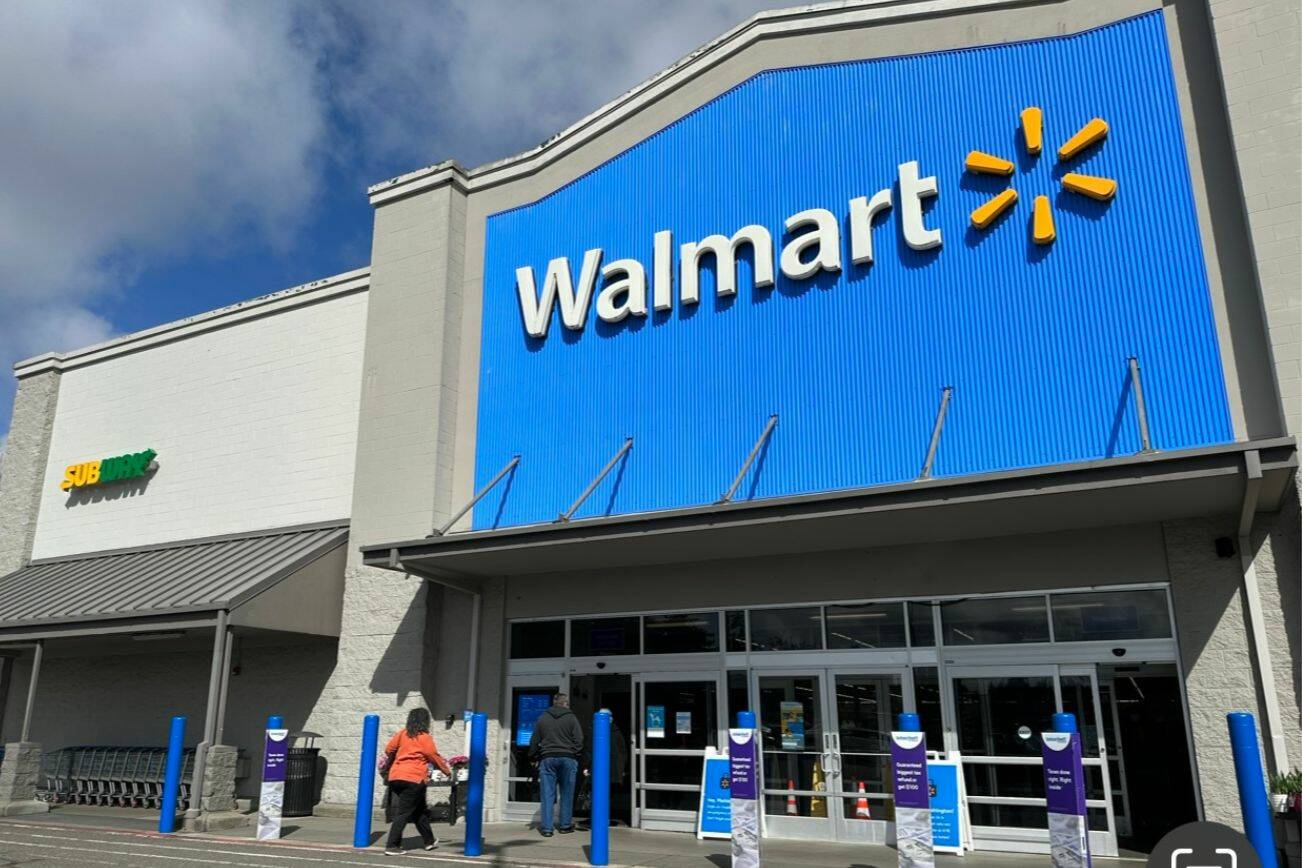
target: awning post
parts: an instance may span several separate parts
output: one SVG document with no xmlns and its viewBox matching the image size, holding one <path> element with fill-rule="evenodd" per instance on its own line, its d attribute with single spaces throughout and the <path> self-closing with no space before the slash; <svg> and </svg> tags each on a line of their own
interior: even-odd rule
<svg viewBox="0 0 1302 868">
<path fill-rule="evenodd" d="M 217 723 L 214 743 L 219 744 L 223 743 L 232 656 L 233 638 L 233 627 L 228 626 L 226 632 L 217 713 Z"/>
<path fill-rule="evenodd" d="M 42 661 L 44 640 L 37 640 L 35 644 L 33 661 L 24 716 L 21 731 L 20 742 L 29 742 L 30 731 L 38 682 Z"/>
<path fill-rule="evenodd" d="M 201 812 L 208 749 L 213 744 L 216 733 L 217 712 L 220 699 L 220 686 L 227 634 L 228 614 L 224 609 L 219 611 L 215 630 L 203 739 L 196 747 L 190 802 L 186 812 L 186 817 L 197 817 Z"/>
</svg>

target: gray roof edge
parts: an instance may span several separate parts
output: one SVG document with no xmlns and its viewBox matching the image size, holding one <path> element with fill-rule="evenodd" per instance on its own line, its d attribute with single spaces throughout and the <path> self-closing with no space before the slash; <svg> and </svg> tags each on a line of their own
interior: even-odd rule
<svg viewBox="0 0 1302 868">
<path fill-rule="evenodd" d="M 1015 483 L 1024 480 L 1027 492 L 1035 491 L 1041 479 L 1096 471 L 1143 470 L 1174 473 L 1184 472 L 1164 465 L 1201 459 L 1238 455 L 1255 450 L 1285 450 L 1291 452 L 1281 467 L 1297 467 L 1296 440 L 1292 435 L 1173 451 L 1144 453 L 1117 458 L 1023 468 L 979 474 L 769 498 L 573 520 L 563 523 L 531 524 L 360 546 L 366 565 L 388 567 L 388 556 L 394 550 L 477 544 L 490 545 L 497 541 L 509 541 L 517 545 L 544 544 L 561 533 L 571 539 L 590 530 L 592 537 L 629 531 L 640 524 L 698 519 L 721 522 L 745 522 L 749 515 L 790 507 L 826 504 L 830 507 L 839 502 L 933 491 L 940 497 L 957 496 L 958 490 L 990 483 Z"/>
<path fill-rule="evenodd" d="M 244 605 L 263 593 L 333 552 L 346 544 L 346 535 L 329 537 L 322 543 L 309 549 L 293 561 L 269 575 L 257 584 L 231 597 L 224 606 L 228 611 L 232 611 Z"/>
<path fill-rule="evenodd" d="M 237 532 L 151 544 L 48 557 L 29 561 L 24 567 L 40 566 L 57 563 L 64 563 L 110 556 L 197 546 L 239 539 L 250 539 L 334 528 L 347 529 L 351 523 L 349 517 L 304 524 Z"/>
</svg>

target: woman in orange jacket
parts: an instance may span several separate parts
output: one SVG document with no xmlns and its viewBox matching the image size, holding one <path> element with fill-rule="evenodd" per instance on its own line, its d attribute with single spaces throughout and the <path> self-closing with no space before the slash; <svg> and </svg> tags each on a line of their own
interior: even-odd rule
<svg viewBox="0 0 1302 868">
<path fill-rule="evenodd" d="M 431 829 L 426 808 L 426 785 L 429 778 L 428 766 L 434 763 L 444 774 L 451 775 L 451 768 L 438 752 L 430 733 L 431 716 L 425 708 L 417 708 L 410 711 L 405 729 L 397 732 L 386 745 L 385 754 L 389 784 L 396 807 L 385 850 L 386 855 L 401 855 L 403 834 L 408 823 L 414 823 L 422 838 L 425 851 L 434 850 L 439 844 Z"/>
</svg>

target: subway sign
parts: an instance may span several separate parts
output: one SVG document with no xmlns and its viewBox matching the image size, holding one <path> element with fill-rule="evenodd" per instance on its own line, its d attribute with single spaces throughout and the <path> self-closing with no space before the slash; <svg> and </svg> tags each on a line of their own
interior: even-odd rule
<svg viewBox="0 0 1302 868">
<path fill-rule="evenodd" d="M 152 468 L 157 452 L 151 448 L 144 451 L 73 464 L 66 467 L 60 487 L 64 491 L 137 478 L 146 474 Z"/>
</svg>

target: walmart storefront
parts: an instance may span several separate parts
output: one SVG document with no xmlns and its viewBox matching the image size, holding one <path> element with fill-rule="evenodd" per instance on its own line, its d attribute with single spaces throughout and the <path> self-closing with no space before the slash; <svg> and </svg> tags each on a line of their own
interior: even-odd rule
<svg viewBox="0 0 1302 868">
<path fill-rule="evenodd" d="M 540 702 L 567 691 L 582 714 L 611 707 L 620 734 L 615 815 L 635 827 L 690 830 L 703 760 L 738 709 L 755 708 L 762 728 L 767 835 L 881 842 L 893 837 L 886 736 L 896 712 L 918 710 L 933 749 L 962 755 L 977 847 L 1042 850 L 1046 821 L 1036 738 L 1056 710 L 1074 711 L 1083 724 L 1095 853 L 1142 845 L 1196 816 L 1237 822 L 1223 713 L 1245 707 L 1261 719 L 1269 764 L 1302 758 L 1296 692 L 1298 597 L 1278 510 L 1294 496 L 1295 447 L 1281 416 L 1252 263 L 1234 243 L 1245 228 L 1211 31 L 1203 3 L 1061 2 L 863 4 L 760 15 L 531 152 L 470 172 L 445 163 L 373 187 L 377 215 L 353 529 L 365 566 L 426 578 L 436 590 L 428 671 L 437 714 L 486 707 L 495 717 L 497 815 L 527 820 L 538 802 L 521 747 Z"/>
</svg>

